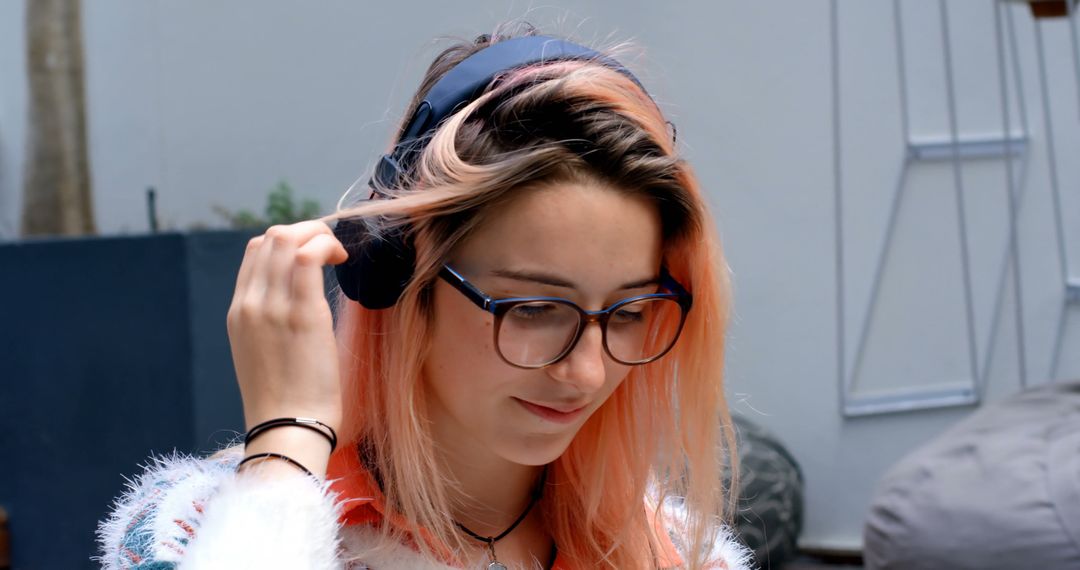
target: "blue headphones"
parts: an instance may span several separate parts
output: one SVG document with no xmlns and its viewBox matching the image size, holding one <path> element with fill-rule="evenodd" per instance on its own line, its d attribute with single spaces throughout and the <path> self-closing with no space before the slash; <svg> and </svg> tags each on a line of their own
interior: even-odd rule
<svg viewBox="0 0 1080 570">
<path fill-rule="evenodd" d="M 419 104 L 403 130 L 392 152 L 380 158 L 369 185 L 379 198 L 392 198 L 380 193 L 380 188 L 394 188 L 411 169 L 429 139 L 428 134 L 459 109 L 479 97 L 485 88 L 501 73 L 529 65 L 554 61 L 577 60 L 595 61 L 616 70 L 641 85 L 633 74 L 616 61 L 588 48 L 560 39 L 547 36 L 526 36 L 497 42 L 464 59 L 438 80 Z M 363 220 L 342 220 L 335 225 L 334 232 L 349 254 L 349 260 L 335 267 L 337 280 L 344 294 L 369 309 L 384 309 L 394 305 L 412 277 L 415 263 L 415 251 L 405 236 L 405 230 L 399 229 L 373 238 Z"/>
</svg>

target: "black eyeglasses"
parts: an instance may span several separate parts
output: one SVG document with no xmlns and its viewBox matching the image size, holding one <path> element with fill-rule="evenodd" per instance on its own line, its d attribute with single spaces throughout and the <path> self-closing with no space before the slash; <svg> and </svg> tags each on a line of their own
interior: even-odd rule
<svg viewBox="0 0 1080 570">
<path fill-rule="evenodd" d="M 572 351 L 589 323 L 598 322 L 601 327 L 604 349 L 613 360 L 625 365 L 639 365 L 657 360 L 669 352 L 679 337 L 692 303 L 692 295 L 665 271 L 661 271 L 660 286 L 665 292 L 635 296 L 623 299 L 602 310 L 586 311 L 568 299 L 553 297 L 522 297 L 493 299 L 448 265 L 444 265 L 439 275 L 476 305 L 495 316 L 495 345 L 501 358 L 512 366 L 529 369 L 541 368 L 556 363 Z"/>
</svg>

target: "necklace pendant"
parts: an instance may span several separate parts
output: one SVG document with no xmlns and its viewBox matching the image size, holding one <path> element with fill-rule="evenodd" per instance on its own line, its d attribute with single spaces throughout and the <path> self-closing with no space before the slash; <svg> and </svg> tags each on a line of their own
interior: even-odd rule
<svg viewBox="0 0 1080 570">
<path fill-rule="evenodd" d="M 496 561 L 492 561 L 488 566 L 488 570 L 507 570 L 506 566 L 500 562 Z"/>
</svg>

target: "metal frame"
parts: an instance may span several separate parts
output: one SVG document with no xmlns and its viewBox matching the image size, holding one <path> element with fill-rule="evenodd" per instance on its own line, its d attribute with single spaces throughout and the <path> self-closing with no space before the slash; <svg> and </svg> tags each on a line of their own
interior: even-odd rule
<svg viewBox="0 0 1080 570">
<path fill-rule="evenodd" d="M 1042 101 L 1045 136 L 1045 142 L 1047 146 L 1048 166 L 1051 193 L 1054 207 L 1054 224 L 1060 268 L 1064 288 L 1063 295 L 1066 306 L 1078 302 L 1071 300 L 1075 297 L 1073 287 L 1075 283 L 1069 267 L 1062 215 L 1061 194 L 1056 150 L 1046 68 L 1044 43 L 1042 31 L 1042 22 L 1037 19 L 1034 23 L 1034 39 L 1038 64 L 1040 91 Z M 1063 310 L 1059 314 L 1051 363 L 1050 375 L 1052 380 L 1057 377 L 1061 354 L 1067 311 Z M 1073 40 L 1075 46 L 1075 14 L 1070 7 L 1070 16 Z M 1079 57 L 1074 50 L 1073 54 L 1074 58 Z"/>
<path fill-rule="evenodd" d="M 834 198 L 837 298 L 837 335 L 840 408 L 845 417 L 978 404 L 985 391 L 992 347 L 999 331 L 1006 279 L 1011 273 L 1017 330 L 1017 345 L 1021 384 L 1027 386 L 1027 372 L 1020 264 L 1016 224 L 1023 197 L 1028 158 L 1028 130 L 1022 79 L 1011 16 L 1007 10 L 1013 70 L 1013 78 L 1020 118 L 1020 135 L 1012 134 L 1003 34 L 998 3 L 994 3 L 999 82 L 1002 105 L 1003 136 L 996 138 L 961 138 L 958 131 L 949 21 L 944 0 L 939 0 L 942 26 L 949 116 L 949 136 L 946 140 L 913 141 L 910 134 L 903 27 L 899 0 L 894 0 L 894 17 L 902 128 L 905 139 L 905 151 L 895 185 L 885 236 L 873 277 L 870 299 L 862 321 L 853 367 L 847 370 L 843 235 L 843 196 L 840 121 L 838 7 L 834 0 L 831 5 L 833 87 Z M 878 301 L 883 272 L 896 230 L 896 222 L 909 168 L 918 161 L 950 160 L 953 165 L 953 182 L 962 259 L 970 377 L 948 384 L 898 389 L 894 391 L 857 395 L 852 394 L 862 362 L 874 307 Z M 989 337 L 981 364 L 975 326 L 961 159 L 996 157 L 1005 159 L 1009 225 L 1008 246 L 1001 264 Z M 1020 158 L 1019 177 L 1012 161 Z"/>
</svg>

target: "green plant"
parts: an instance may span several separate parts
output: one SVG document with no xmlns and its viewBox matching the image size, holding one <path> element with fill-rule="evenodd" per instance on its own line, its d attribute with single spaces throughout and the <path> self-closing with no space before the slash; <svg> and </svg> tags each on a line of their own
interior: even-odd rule
<svg viewBox="0 0 1080 570">
<path fill-rule="evenodd" d="M 282 180 L 270 191 L 267 197 L 267 203 L 262 218 L 249 210 L 232 211 L 218 205 L 213 206 L 213 211 L 227 221 L 230 227 L 234 229 L 263 228 L 279 224 L 289 224 L 318 217 L 320 209 L 319 205 L 315 200 L 305 199 L 298 204 L 294 198 L 292 188 L 286 181 Z"/>
</svg>

